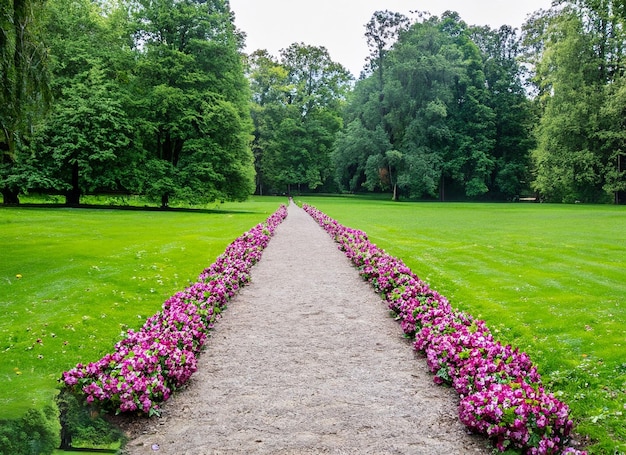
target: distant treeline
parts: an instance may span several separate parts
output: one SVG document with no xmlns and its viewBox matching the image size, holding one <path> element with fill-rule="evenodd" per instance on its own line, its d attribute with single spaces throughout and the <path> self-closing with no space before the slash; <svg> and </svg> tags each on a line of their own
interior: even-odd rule
<svg viewBox="0 0 626 455">
<path fill-rule="evenodd" d="M 395 198 L 493 200 L 517 200 L 525 198 L 557 202 L 626 202 L 626 93 L 624 53 L 626 46 L 626 5 L 617 1 L 565 1 L 531 15 L 521 29 L 468 26 L 456 12 L 446 12 L 440 17 L 415 12 L 413 18 L 389 11 L 376 11 L 364 29 L 370 52 L 358 81 L 323 48 L 295 42 L 274 56 L 261 49 L 247 56 L 242 53 L 245 33 L 235 28 L 233 14 L 226 0 L 106 0 L 17 0 L 0 11 L 3 33 L 0 42 L 2 89 L 0 186 L 6 203 L 18 202 L 20 194 L 31 191 L 63 193 L 68 203 L 78 203 L 82 194 L 112 191 L 144 195 L 166 206 L 171 198 L 192 202 L 244 199 L 253 192 L 261 194 L 307 191 L 341 192 L 391 191 Z"/>
</svg>

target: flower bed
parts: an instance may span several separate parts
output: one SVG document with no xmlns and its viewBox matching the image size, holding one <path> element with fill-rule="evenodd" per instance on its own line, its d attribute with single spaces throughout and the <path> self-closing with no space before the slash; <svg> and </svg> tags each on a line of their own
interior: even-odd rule
<svg viewBox="0 0 626 455">
<path fill-rule="evenodd" d="M 166 300 L 160 311 L 148 319 L 139 331 L 128 330 L 123 339 L 115 345 L 112 353 L 107 354 L 98 361 L 85 365 L 79 364 L 74 368 L 63 373 L 62 382 L 66 388 L 84 397 L 86 403 L 94 403 L 111 412 L 140 412 L 150 415 L 158 413 L 159 403 L 168 399 L 172 392 L 183 385 L 197 369 L 197 356 L 224 308 L 240 287 L 248 282 L 251 267 L 260 260 L 262 252 L 267 245 L 276 228 L 287 217 L 287 208 L 283 205 L 263 223 L 259 224 L 233 241 L 211 266 L 201 273 L 197 282 Z"/>
<path fill-rule="evenodd" d="M 484 322 L 452 308 L 447 299 L 431 289 L 423 282 L 400 260 L 389 255 L 369 241 L 365 232 L 343 226 L 314 207 L 305 204 L 303 208 L 335 239 L 339 247 L 358 269 L 361 276 L 371 284 L 396 315 L 406 336 L 412 340 L 415 349 L 425 354 L 428 366 L 435 375 L 434 381 L 439 384 L 447 384 L 454 388 L 460 396 L 459 415 L 462 422 L 473 431 L 487 435 L 501 452 L 511 449 L 529 455 L 586 454 L 566 445 L 573 425 L 567 405 L 558 400 L 542 386 L 540 375 L 527 354 L 495 340 Z"/>
</svg>

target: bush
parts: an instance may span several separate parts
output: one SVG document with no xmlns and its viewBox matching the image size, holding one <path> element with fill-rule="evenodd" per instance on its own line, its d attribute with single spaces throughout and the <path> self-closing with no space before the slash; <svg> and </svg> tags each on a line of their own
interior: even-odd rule
<svg viewBox="0 0 626 455">
<path fill-rule="evenodd" d="M 49 405 L 41 409 L 29 409 L 21 419 L 11 420 L 0 420 L 0 455 L 35 455 L 50 454 L 60 445 L 60 427 L 58 410 L 53 405 Z"/>
<path fill-rule="evenodd" d="M 57 398 L 57 402 L 60 413 L 61 433 L 60 440 L 61 438 L 60 448 L 64 450 L 69 450 L 74 447 L 83 447 L 106 446 L 124 440 L 124 434 L 116 427 L 109 423 L 97 409 L 87 406 L 77 398 L 75 394 L 71 393 L 66 390 L 62 389 Z"/>
</svg>

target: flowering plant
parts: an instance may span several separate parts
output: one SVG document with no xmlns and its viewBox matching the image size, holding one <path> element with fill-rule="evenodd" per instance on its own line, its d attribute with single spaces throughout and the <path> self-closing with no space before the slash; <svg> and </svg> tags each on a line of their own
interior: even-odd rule
<svg viewBox="0 0 626 455">
<path fill-rule="evenodd" d="M 543 389 L 539 373 L 527 354 L 495 340 L 484 321 L 476 320 L 470 315 L 453 309 L 445 297 L 432 290 L 423 282 L 400 260 L 391 256 L 369 241 L 365 232 L 345 227 L 315 208 L 306 204 L 302 207 L 335 239 L 339 247 L 357 268 L 361 276 L 370 283 L 386 302 L 399 321 L 406 336 L 413 341 L 414 348 L 425 354 L 427 363 L 434 375 L 434 381 L 439 384 L 447 384 L 454 388 L 461 398 L 459 409 L 460 420 L 471 430 L 484 434 L 494 442 L 498 450 L 503 452 L 510 449 L 530 455 L 550 455 L 561 454 L 582 455 L 586 453 L 566 446 L 573 425 L 568 406 Z"/>
<path fill-rule="evenodd" d="M 251 267 L 258 262 L 276 228 L 287 217 L 287 208 L 283 205 L 263 223 L 256 226 L 233 241 L 211 266 L 205 269 L 200 275 L 197 282 L 166 300 L 161 310 L 148 319 L 138 331 L 128 330 L 123 339 L 114 346 L 112 353 L 107 354 L 99 360 L 85 365 L 79 363 L 72 369 L 63 373 L 61 381 L 67 388 L 78 394 L 82 394 L 87 403 L 96 403 L 105 409 L 116 412 L 139 412 L 151 415 L 159 412 L 159 403 L 168 399 L 172 392 L 186 383 L 197 368 L 197 356 L 224 308 L 240 287 L 249 281 Z"/>
</svg>

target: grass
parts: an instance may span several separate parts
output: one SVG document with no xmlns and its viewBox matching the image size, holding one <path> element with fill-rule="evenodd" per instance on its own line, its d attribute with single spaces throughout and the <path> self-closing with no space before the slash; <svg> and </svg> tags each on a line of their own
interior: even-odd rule
<svg viewBox="0 0 626 455">
<path fill-rule="evenodd" d="M 327 198 L 301 197 L 302 201 L 313 205 L 345 225 L 367 231 L 371 241 L 402 260 L 419 276 L 451 301 L 454 306 L 486 321 L 498 338 L 521 348 L 530 354 L 549 388 L 570 405 L 579 433 L 593 440 L 591 454 L 626 454 L 626 356 L 626 207 L 604 206 L 525 204 L 397 203 L 356 198 Z"/>
<path fill-rule="evenodd" d="M 306 201 L 348 226 L 366 230 L 372 241 L 403 260 L 423 279 L 452 301 L 453 305 L 485 320 L 500 339 L 520 347 L 531 355 L 549 387 L 570 405 L 580 433 L 593 439 L 592 454 L 626 454 L 626 430 L 623 425 L 626 402 L 626 236 L 626 208 L 607 206 L 515 204 L 401 203 L 352 197 L 338 198 L 302 197 Z M 124 211 L 99 209 L 0 208 L 0 408 L 4 418 L 19 417 L 26 409 L 50 402 L 60 373 L 80 362 L 95 360 L 110 349 L 123 329 L 141 326 L 144 319 L 157 311 L 165 299 L 188 284 L 223 251 L 228 243 L 276 210 L 285 198 L 258 198 L 242 204 L 219 204 L 201 212 Z"/>
<path fill-rule="evenodd" d="M 140 327 L 145 319 L 159 310 L 163 301 L 195 280 L 202 270 L 211 264 L 232 240 L 266 218 L 285 202 L 285 198 L 257 198 L 245 203 L 218 204 L 217 210 L 197 212 L 157 211 L 126 211 L 102 209 L 30 208 L 0 208 L 0 407 L 3 419 L 19 418 L 30 407 L 41 407 L 51 401 L 62 372 L 80 362 L 95 361 L 111 349 L 123 330 Z"/>
</svg>

